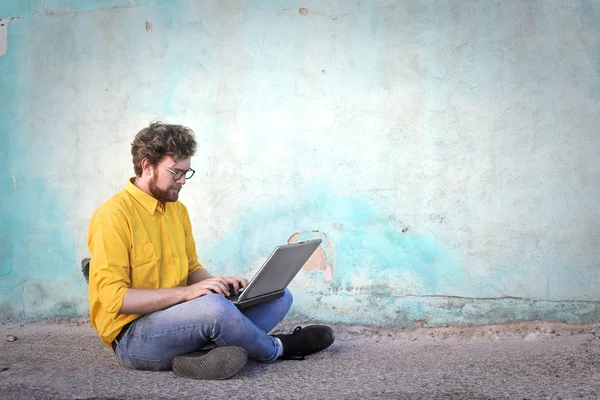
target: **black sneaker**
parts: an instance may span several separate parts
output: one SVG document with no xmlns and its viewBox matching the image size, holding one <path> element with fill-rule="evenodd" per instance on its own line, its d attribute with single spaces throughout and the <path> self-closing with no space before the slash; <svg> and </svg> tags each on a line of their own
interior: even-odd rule
<svg viewBox="0 0 600 400">
<path fill-rule="evenodd" d="M 306 356 L 323 350 L 330 346 L 335 340 L 333 331 L 330 327 L 322 325 L 314 325 L 303 328 L 299 326 L 294 330 L 292 334 L 285 334 L 273 335 L 279 338 L 283 346 L 283 354 L 282 359 L 304 360 Z"/>
<path fill-rule="evenodd" d="M 219 380 L 229 378 L 236 374 L 246 365 L 248 357 L 246 352 L 242 347 L 228 346 L 221 346 L 211 350 L 192 353 L 181 356 L 175 357 L 172 362 L 172 369 L 174 374 L 179 377 L 203 380 Z"/>
</svg>

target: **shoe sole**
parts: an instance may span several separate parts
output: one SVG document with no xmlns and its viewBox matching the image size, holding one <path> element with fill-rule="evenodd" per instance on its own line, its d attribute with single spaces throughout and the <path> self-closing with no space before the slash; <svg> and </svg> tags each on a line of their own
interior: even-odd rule
<svg viewBox="0 0 600 400">
<path fill-rule="evenodd" d="M 175 357 L 172 362 L 172 369 L 174 374 L 179 377 L 203 380 L 220 380 L 229 378 L 235 375 L 246 365 L 248 357 L 246 352 L 242 347 L 228 346 L 218 347 L 204 354 L 188 355 Z"/>
</svg>

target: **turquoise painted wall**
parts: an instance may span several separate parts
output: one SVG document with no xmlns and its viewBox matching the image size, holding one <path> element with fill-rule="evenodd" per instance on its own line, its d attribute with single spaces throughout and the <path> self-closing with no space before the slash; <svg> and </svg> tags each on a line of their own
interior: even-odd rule
<svg viewBox="0 0 600 400">
<path fill-rule="evenodd" d="M 192 165 L 198 172 L 181 194 L 190 211 L 201 261 L 211 272 L 251 276 L 277 244 L 314 237 L 323 237 L 323 245 L 291 285 L 296 300 L 290 316 L 332 321 L 404 326 L 534 319 L 600 321 L 600 210 L 600 3 L 593 1 L 347 1 L 3 0 L 0 4 L 0 190 L 0 315 L 36 318 L 87 314 L 86 285 L 79 270 L 81 258 L 87 257 L 86 232 L 93 210 L 121 188 L 133 173 L 128 149 L 134 134 L 153 119 L 186 124 L 196 131 L 200 146 Z"/>
</svg>

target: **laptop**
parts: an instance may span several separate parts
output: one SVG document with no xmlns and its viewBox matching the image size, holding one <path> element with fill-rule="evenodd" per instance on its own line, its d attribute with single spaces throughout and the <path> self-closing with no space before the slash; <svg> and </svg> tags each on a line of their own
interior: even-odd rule
<svg viewBox="0 0 600 400">
<path fill-rule="evenodd" d="M 246 288 L 238 294 L 234 294 L 226 297 L 241 309 L 267 301 L 283 296 L 285 289 L 292 280 L 321 243 L 322 239 L 315 239 L 276 247 L 259 270 L 249 282 Z"/>
</svg>

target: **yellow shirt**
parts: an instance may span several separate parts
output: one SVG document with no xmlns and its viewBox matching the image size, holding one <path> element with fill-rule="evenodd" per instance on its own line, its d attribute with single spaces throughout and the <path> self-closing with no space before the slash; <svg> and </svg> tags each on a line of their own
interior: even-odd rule
<svg viewBox="0 0 600 400">
<path fill-rule="evenodd" d="M 117 194 L 101 206 L 92 217 L 88 234 L 88 247 L 91 254 L 89 285 L 90 318 L 92 324 L 105 344 L 110 347 L 123 326 L 141 316 L 139 315 L 120 314 L 123 298 L 129 288 L 142 289 L 169 288 L 186 285 L 189 274 L 202 267 L 198 261 L 188 211 L 180 201 L 167 203 L 163 206 L 153 197 L 135 186 L 132 178 L 126 185 L 125 189 Z"/>
</svg>

